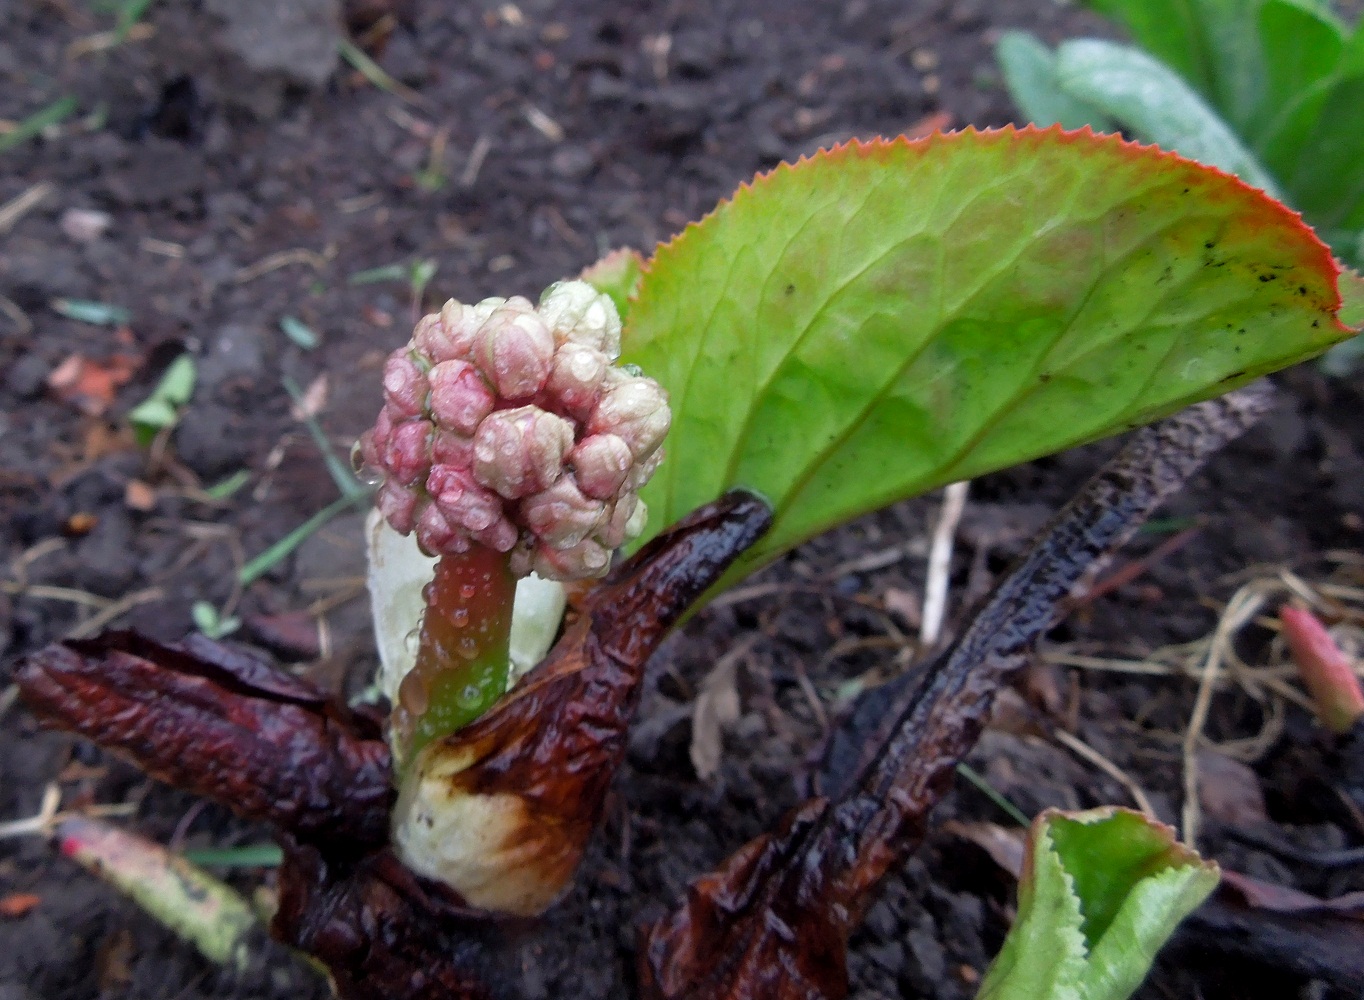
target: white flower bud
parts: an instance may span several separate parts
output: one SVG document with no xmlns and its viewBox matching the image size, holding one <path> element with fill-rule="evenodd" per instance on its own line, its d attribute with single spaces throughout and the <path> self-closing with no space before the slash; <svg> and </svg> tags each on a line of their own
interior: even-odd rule
<svg viewBox="0 0 1364 1000">
<path fill-rule="evenodd" d="M 613 300 L 585 281 L 569 280 L 552 284 L 541 297 L 539 313 L 553 332 L 556 344 L 576 343 L 605 353 L 612 362 L 620 355 L 621 321 Z"/>
<path fill-rule="evenodd" d="M 636 460 L 641 460 L 650 456 L 662 441 L 670 426 L 671 416 L 666 394 L 655 381 L 646 377 L 621 374 L 609 379 L 601 400 L 588 422 L 588 434 L 612 433 L 625 440 Z"/>
</svg>

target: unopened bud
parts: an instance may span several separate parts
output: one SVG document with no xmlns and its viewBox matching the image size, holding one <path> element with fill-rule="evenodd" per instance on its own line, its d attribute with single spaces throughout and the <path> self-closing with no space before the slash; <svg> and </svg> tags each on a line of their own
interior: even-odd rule
<svg viewBox="0 0 1364 1000">
<path fill-rule="evenodd" d="M 597 577 L 604 575 L 609 567 L 610 551 L 591 539 L 584 539 L 576 545 L 561 549 L 542 544 L 535 547 L 532 559 L 532 570 L 545 579 L 573 579 Z"/>
<path fill-rule="evenodd" d="M 474 339 L 472 358 L 499 396 L 511 400 L 526 399 L 540 391 L 547 381 L 554 353 L 554 339 L 545 323 L 524 298 L 514 297 L 498 308 L 478 330 Z"/>
<path fill-rule="evenodd" d="M 386 400 L 396 415 L 412 417 L 421 415 L 425 406 L 429 385 L 426 376 L 405 348 L 393 352 L 386 361 L 383 374 L 383 387 Z"/>
<path fill-rule="evenodd" d="M 429 447 L 433 428 L 431 422 L 421 419 L 409 419 L 394 425 L 381 455 L 381 465 L 394 482 L 410 487 L 420 481 L 430 463 Z"/>
<path fill-rule="evenodd" d="M 575 446 L 569 455 L 569 461 L 573 467 L 577 484 L 585 496 L 601 500 L 608 500 L 615 496 L 620 489 L 634 461 L 632 453 L 624 440 L 615 434 L 595 434 L 584 439 Z"/>
<path fill-rule="evenodd" d="M 429 372 L 430 398 L 430 409 L 437 423 L 470 436 L 477 430 L 480 422 L 492 412 L 495 402 L 495 396 L 473 363 L 461 360 L 450 360 L 438 364 Z"/>
<path fill-rule="evenodd" d="M 426 485 L 434 503 L 447 523 L 464 529 L 470 537 L 491 548 L 504 552 L 509 551 L 516 542 L 518 532 L 505 517 L 501 498 L 478 483 L 468 469 L 439 465 L 432 468 Z M 429 551 L 442 551 L 428 546 Z M 425 547 L 427 542 L 419 537 Z"/>
<path fill-rule="evenodd" d="M 588 434 L 611 433 L 623 438 L 636 459 L 645 459 L 655 451 L 670 427 L 671 415 L 666 395 L 657 383 L 647 377 L 619 374 L 610 379 L 600 402 L 588 422 Z"/>
<path fill-rule="evenodd" d="M 573 343 L 566 343 L 557 350 L 545 390 L 554 400 L 560 410 L 580 421 L 586 420 L 598 404 L 606 375 L 612 361 L 606 354 L 596 349 Z"/>
<path fill-rule="evenodd" d="M 380 489 L 376 498 L 376 505 L 380 512 L 394 529 L 402 534 L 408 534 L 414 529 L 416 521 L 417 497 L 413 491 L 394 482 L 387 482 Z"/>
<path fill-rule="evenodd" d="M 606 547 L 613 550 L 639 534 L 643 527 L 643 519 L 635 517 L 642 505 L 634 493 L 626 493 L 609 507 L 603 524 L 599 529 L 595 537 Z"/>
<path fill-rule="evenodd" d="M 663 459 L 660 443 L 670 424 L 666 393 L 652 380 L 612 365 L 619 352 L 621 321 L 612 300 L 579 280 L 550 287 L 537 310 L 525 298 L 487 298 L 472 306 L 449 300 L 438 314 L 421 318 L 408 345 L 390 356 L 384 371 L 385 404 L 373 428 L 361 437 L 358 452 L 365 465 L 385 483 L 378 503 L 395 529 L 406 534 L 415 530 L 422 548 L 433 553 L 464 551 L 471 540 L 508 554 L 515 575 L 537 570 L 557 580 L 599 576 L 609 564 L 611 551 L 641 531 L 644 509 L 635 496 Z"/>
<path fill-rule="evenodd" d="M 601 501 L 584 496 L 571 476 L 563 476 L 546 490 L 529 497 L 522 504 L 522 515 L 526 523 L 537 538 L 554 548 L 563 549 L 575 546 L 598 528 L 605 521 L 606 505 Z"/>
<path fill-rule="evenodd" d="M 574 343 L 603 352 L 612 362 L 620 355 L 621 321 L 613 300 L 584 281 L 572 280 L 558 282 L 548 288 L 541 299 L 539 311 L 552 331 L 557 344 Z"/>
<path fill-rule="evenodd" d="M 474 442 L 474 471 L 478 481 L 506 499 L 514 499 L 544 490 L 561 476 L 565 456 L 573 444 L 573 427 L 569 422 L 535 406 L 493 412 L 479 425 Z"/>
</svg>

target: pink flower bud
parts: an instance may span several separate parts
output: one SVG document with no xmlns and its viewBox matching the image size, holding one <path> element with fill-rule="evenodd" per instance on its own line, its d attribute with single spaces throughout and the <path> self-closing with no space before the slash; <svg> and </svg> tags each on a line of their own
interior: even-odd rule
<svg viewBox="0 0 1364 1000">
<path fill-rule="evenodd" d="M 585 281 L 562 281 L 550 286 L 541 298 L 539 313 L 553 332 L 556 344 L 574 343 L 605 353 L 611 362 L 620 356 L 621 321 L 613 300 Z"/>
<path fill-rule="evenodd" d="M 588 434 L 612 433 L 624 439 L 636 459 L 644 459 L 651 455 L 662 441 L 670 426 L 671 417 L 666 394 L 655 381 L 644 376 L 616 375 L 613 371 L 601 400 L 588 422 Z"/>
<path fill-rule="evenodd" d="M 432 438 L 431 447 L 432 465 L 450 465 L 468 469 L 472 467 L 474 456 L 473 438 L 452 431 L 437 429 Z"/>
<path fill-rule="evenodd" d="M 423 413 L 429 388 L 427 377 L 411 356 L 407 348 L 403 348 L 393 352 L 386 361 L 383 374 L 383 387 L 386 400 L 396 416 L 414 417 Z"/>
<path fill-rule="evenodd" d="M 408 534 L 414 529 L 417 504 L 417 497 L 415 492 L 394 482 L 387 482 L 380 489 L 376 498 L 376 505 L 380 512 L 394 529 L 402 534 Z"/>
<path fill-rule="evenodd" d="M 409 346 L 434 363 L 458 356 L 451 344 L 440 314 L 429 314 L 422 317 L 416 324 Z"/>
<path fill-rule="evenodd" d="M 643 521 L 634 516 L 642 505 L 635 493 L 626 493 L 608 507 L 607 516 L 594 537 L 605 547 L 612 550 L 622 545 L 628 540 L 638 535 L 643 526 Z"/>
<path fill-rule="evenodd" d="M 435 503 L 426 503 L 418 517 L 415 529 L 420 547 L 429 554 L 459 553 L 468 551 L 470 543 L 468 534 L 458 526 L 450 523 Z"/>
<path fill-rule="evenodd" d="M 597 434 L 585 438 L 574 447 L 569 455 L 569 462 L 573 466 L 576 483 L 585 496 L 601 500 L 608 500 L 615 496 L 624 482 L 634 460 L 629 447 L 623 439 L 613 434 Z"/>
<path fill-rule="evenodd" d="M 583 496 L 572 476 L 563 476 L 547 489 L 525 499 L 521 507 L 521 518 L 540 541 L 559 549 L 575 546 L 597 529 L 604 521 L 606 514 L 606 503 Z"/>
<path fill-rule="evenodd" d="M 535 313 L 527 300 L 515 297 L 498 308 L 479 329 L 475 336 L 471 357 L 500 396 L 509 400 L 525 399 L 540 391 L 548 378 L 555 347 L 553 338 L 543 320 Z"/>
<path fill-rule="evenodd" d="M 418 419 L 412 419 L 395 424 L 381 456 L 381 465 L 393 481 L 404 486 L 412 486 L 419 482 L 430 465 L 430 444 L 433 428 L 429 421 Z"/>
<path fill-rule="evenodd" d="M 591 539 L 585 539 L 576 545 L 561 549 L 543 544 L 537 545 L 533 551 L 531 565 L 534 572 L 545 579 L 566 580 L 599 577 L 606 574 L 610 564 L 610 551 Z"/>
<path fill-rule="evenodd" d="M 480 424 L 474 440 L 474 472 L 477 480 L 504 498 L 513 499 L 542 491 L 561 476 L 565 456 L 573 444 L 573 427 L 568 421 L 534 406 L 524 406 L 515 409 L 495 411 Z"/>
<path fill-rule="evenodd" d="M 580 421 L 585 420 L 597 406 L 601 396 L 602 385 L 611 363 L 607 355 L 597 349 L 567 342 L 556 351 L 545 392 L 552 397 L 558 409 Z"/>
<path fill-rule="evenodd" d="M 428 374 L 430 389 L 429 403 L 432 415 L 437 423 L 443 427 L 471 435 L 476 431 L 481 421 L 492 412 L 495 401 L 494 394 L 473 364 L 462 360 L 451 360 L 438 363 Z"/>
<path fill-rule="evenodd" d="M 471 306 L 452 300 L 416 324 L 410 344 L 390 356 L 384 370 L 385 403 L 373 428 L 360 437 L 358 452 L 365 465 L 385 477 L 378 504 L 396 530 L 415 533 L 428 553 L 462 552 L 474 541 L 508 554 L 513 572 L 521 576 L 533 569 L 562 580 L 601 575 L 609 563 L 611 550 L 640 533 L 645 509 L 634 493 L 647 482 L 663 457 L 659 443 L 670 425 L 666 394 L 654 381 L 613 367 L 619 351 L 620 319 L 612 301 L 582 281 L 561 283 L 547 290 L 538 309 L 523 298 L 489 298 Z"/>
<path fill-rule="evenodd" d="M 499 497 L 475 481 L 469 470 L 451 466 L 436 465 L 432 468 L 426 485 L 434 503 L 447 522 L 464 529 L 475 540 L 499 551 L 509 551 L 516 542 L 518 531 L 504 516 L 503 502 Z"/>
</svg>

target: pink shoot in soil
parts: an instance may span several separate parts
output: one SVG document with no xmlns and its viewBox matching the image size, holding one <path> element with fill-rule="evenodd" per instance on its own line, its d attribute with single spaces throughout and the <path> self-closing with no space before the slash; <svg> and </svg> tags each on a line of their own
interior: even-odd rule
<svg viewBox="0 0 1364 1000">
<path fill-rule="evenodd" d="M 661 442 L 671 423 L 666 395 L 654 380 L 617 366 L 621 324 L 612 300 L 580 280 L 551 285 L 537 308 L 524 298 L 490 298 L 471 306 L 454 301 L 418 322 L 410 342 L 390 355 L 383 372 L 385 406 L 358 446 L 364 464 L 382 483 L 376 504 L 390 525 L 402 535 L 414 533 L 422 550 L 440 557 L 421 629 L 417 667 L 401 684 L 394 719 L 405 761 L 427 741 L 453 731 L 479 715 L 506 689 L 507 647 L 515 579 L 531 573 L 561 581 L 599 577 L 609 568 L 612 551 L 641 531 L 645 512 L 637 494 L 662 460 Z"/>
<path fill-rule="evenodd" d="M 1280 611 L 1283 632 L 1302 679 L 1312 696 L 1322 723 L 1339 735 L 1348 732 L 1364 712 L 1364 694 L 1350 658 L 1339 646 L 1319 619 L 1307 609 L 1286 605 Z"/>
</svg>

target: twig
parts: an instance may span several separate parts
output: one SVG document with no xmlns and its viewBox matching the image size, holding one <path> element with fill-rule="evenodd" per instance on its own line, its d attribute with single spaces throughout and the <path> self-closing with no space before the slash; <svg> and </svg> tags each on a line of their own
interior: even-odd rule
<svg viewBox="0 0 1364 1000">
<path fill-rule="evenodd" d="M 930 649 L 937 643 L 945 614 L 955 534 L 963 512 L 969 488 L 969 480 L 948 485 L 944 491 L 943 504 L 931 542 L 919 640 L 921 648 Z"/>
<path fill-rule="evenodd" d="M 61 799 L 60 786 L 55 782 L 48 782 L 37 814 L 28 818 L 0 823 L 0 840 L 49 832 L 58 813 Z"/>
<path fill-rule="evenodd" d="M 0 207 L 0 234 L 5 233 L 25 215 L 55 191 L 55 185 L 48 181 L 42 181 L 33 185 L 11 200 Z"/>
<path fill-rule="evenodd" d="M 22 308 L 6 297 L 0 295 L 0 311 L 6 315 L 22 336 L 31 333 L 34 327 L 32 322 Z"/>
<path fill-rule="evenodd" d="M 1076 736 L 1063 729 L 1058 729 L 1052 734 L 1055 740 L 1120 783 L 1129 793 L 1142 813 L 1152 820 L 1160 820 L 1143 789 L 1131 776 L 1104 755 Z"/>
<path fill-rule="evenodd" d="M 330 257 L 305 248 L 295 248 L 271 254 L 255 263 L 239 269 L 234 276 L 234 281 L 238 284 L 245 284 L 279 268 L 295 264 L 305 264 L 320 273 L 326 268 Z"/>
<path fill-rule="evenodd" d="M 492 146 L 491 139 L 486 135 L 479 135 L 471 149 L 459 182 L 461 187 L 466 189 L 472 187 L 476 181 L 484 161 L 491 150 Z"/>
<path fill-rule="evenodd" d="M 71 639 L 83 638 L 101 630 L 108 624 L 139 605 L 164 599 L 164 591 L 159 587 L 151 587 L 128 595 L 110 604 L 94 616 L 78 625 L 67 633 L 66 638 Z"/>
<path fill-rule="evenodd" d="M 1211 703 L 1214 686 L 1233 635 L 1265 605 L 1267 598 L 1249 584 L 1242 587 L 1232 598 L 1218 623 L 1210 642 L 1193 711 L 1183 744 L 1184 792 L 1185 798 L 1182 814 L 1182 840 L 1187 845 L 1195 848 L 1200 818 L 1197 752 Z"/>
</svg>

